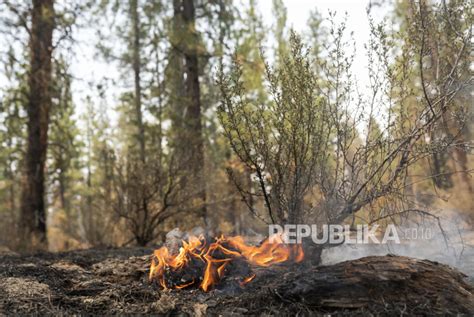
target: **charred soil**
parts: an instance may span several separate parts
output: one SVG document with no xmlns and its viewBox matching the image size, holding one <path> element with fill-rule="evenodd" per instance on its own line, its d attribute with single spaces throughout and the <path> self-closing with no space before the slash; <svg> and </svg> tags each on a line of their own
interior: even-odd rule
<svg viewBox="0 0 474 317">
<path fill-rule="evenodd" d="M 279 265 L 269 268 L 253 268 L 256 278 L 244 287 L 219 287 L 207 293 L 195 288 L 191 289 L 163 291 L 157 283 L 149 283 L 148 278 L 152 249 L 140 248 L 122 249 L 94 249 L 62 253 L 14 254 L 0 254 L 0 314 L 155 314 L 187 316 L 222 315 L 309 315 L 331 313 L 346 315 L 365 315 L 369 313 L 377 315 L 441 315 L 474 314 L 474 301 L 472 285 L 466 282 L 465 275 L 447 266 L 434 262 L 390 255 L 366 257 L 329 266 L 316 266 L 305 264 L 287 266 Z"/>
</svg>

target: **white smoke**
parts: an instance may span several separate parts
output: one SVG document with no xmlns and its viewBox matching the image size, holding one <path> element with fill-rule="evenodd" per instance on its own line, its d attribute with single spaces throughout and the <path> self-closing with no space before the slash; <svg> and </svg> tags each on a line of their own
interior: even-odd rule
<svg viewBox="0 0 474 317">
<path fill-rule="evenodd" d="M 474 230 L 459 218 L 441 220 L 439 225 L 437 221 L 431 222 L 426 221 L 422 224 L 412 224 L 399 227 L 401 244 L 345 244 L 330 248 L 324 250 L 322 256 L 322 264 L 327 265 L 372 255 L 381 255 L 392 254 L 434 261 L 455 267 L 470 277 L 474 277 Z"/>
</svg>

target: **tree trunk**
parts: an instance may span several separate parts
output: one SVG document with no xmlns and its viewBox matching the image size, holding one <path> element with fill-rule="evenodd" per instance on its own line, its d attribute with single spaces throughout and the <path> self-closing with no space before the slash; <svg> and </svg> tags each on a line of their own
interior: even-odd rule
<svg viewBox="0 0 474 317">
<path fill-rule="evenodd" d="M 184 71 L 186 75 L 185 80 L 185 88 L 186 106 L 184 119 L 186 140 L 187 141 L 185 158 L 189 161 L 184 163 L 190 166 L 189 171 L 192 189 L 202 205 L 199 212 L 208 230 L 211 226 L 205 205 L 206 201 L 206 183 L 204 177 L 204 149 L 201 118 L 200 85 L 199 80 L 198 46 L 199 42 L 198 35 L 195 28 L 195 9 L 193 0 L 183 0 L 180 6 L 175 6 L 175 14 L 180 13 L 184 28 L 182 30 L 188 34 L 180 35 L 187 43 L 181 43 L 185 62 Z"/>
<path fill-rule="evenodd" d="M 140 45 L 140 23 L 138 9 L 138 0 L 130 0 L 130 11 L 132 23 L 133 31 L 133 57 L 134 87 L 134 100 L 138 132 L 138 140 L 140 148 L 140 159 L 142 163 L 145 163 L 146 156 L 145 151 L 145 131 L 143 121 L 142 109 L 141 96 L 141 86 L 140 82 L 141 72 Z"/>
<path fill-rule="evenodd" d="M 28 137 L 27 142 L 27 149 L 25 161 L 25 173 L 22 185 L 21 210 L 21 249 L 45 249 L 47 248 L 45 195 L 45 166 L 47 147 L 49 119 L 49 115 L 51 104 L 50 85 L 51 81 L 52 45 L 52 36 L 54 28 L 54 0 L 33 0 L 29 45 L 30 51 L 30 68 L 28 81 L 29 89 L 27 108 L 28 119 L 27 128 Z"/>
<path fill-rule="evenodd" d="M 163 86 L 160 75 L 161 74 L 160 65 L 159 45 L 160 41 L 159 35 L 155 33 L 153 41 L 153 50 L 155 54 L 155 58 L 156 62 L 155 70 L 157 93 L 157 111 L 156 115 L 158 120 L 158 125 L 157 127 L 158 131 L 157 140 L 153 140 L 153 144 L 157 144 L 158 146 L 157 150 L 158 162 L 161 171 L 163 163 L 163 148 L 162 144 L 163 140 Z"/>
</svg>

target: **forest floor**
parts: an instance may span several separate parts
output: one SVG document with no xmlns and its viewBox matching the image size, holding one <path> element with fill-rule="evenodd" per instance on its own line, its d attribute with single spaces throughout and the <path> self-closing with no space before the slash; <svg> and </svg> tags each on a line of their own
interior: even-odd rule
<svg viewBox="0 0 474 317">
<path fill-rule="evenodd" d="M 171 316 L 193 316 L 216 315 L 229 316 L 252 315 L 309 315 L 331 313 L 346 315 L 402 315 L 406 314 L 427 315 L 441 314 L 446 315 L 474 315 L 474 301 L 472 285 L 467 282 L 464 274 L 447 266 L 429 261 L 396 256 L 372 256 L 331 265 L 315 267 L 308 264 L 275 267 L 256 270 L 257 278 L 243 288 L 217 289 L 205 293 L 198 289 L 163 291 L 154 283 L 150 283 L 147 276 L 152 249 L 142 248 L 124 248 L 120 249 L 95 249 L 58 253 L 17 254 L 0 252 L 0 314 L 69 314 L 161 314 Z"/>
</svg>

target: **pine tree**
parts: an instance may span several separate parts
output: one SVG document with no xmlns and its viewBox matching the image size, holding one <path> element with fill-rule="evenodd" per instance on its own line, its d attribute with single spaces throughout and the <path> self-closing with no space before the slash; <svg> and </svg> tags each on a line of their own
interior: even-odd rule
<svg viewBox="0 0 474 317">
<path fill-rule="evenodd" d="M 83 145 L 79 138 L 80 132 L 77 126 L 75 115 L 75 106 L 72 101 L 71 82 L 71 76 L 63 57 L 60 57 L 54 65 L 52 95 L 52 106 L 50 118 L 50 126 L 48 156 L 48 180 L 49 190 L 52 194 L 52 200 L 50 204 L 55 218 L 61 219 L 60 223 L 55 225 L 63 235 L 63 243 L 68 244 L 70 242 L 80 243 L 78 216 L 79 218 L 78 199 L 82 177 L 81 169 L 82 165 L 81 159 Z M 68 245 L 64 245 L 60 248 L 68 248 Z"/>
<path fill-rule="evenodd" d="M 114 138 L 111 133 L 111 127 L 105 111 L 104 107 L 97 108 L 92 101 L 92 98 L 88 96 L 85 101 L 87 111 L 83 116 L 82 121 L 86 124 L 82 133 L 84 137 L 85 148 L 84 152 L 85 156 L 82 160 L 82 164 L 85 169 L 85 175 L 83 175 L 84 185 L 80 187 L 80 199 L 79 206 L 80 210 L 78 218 L 79 231 L 83 241 L 92 246 L 108 246 L 112 245 L 123 244 L 126 237 L 124 233 L 124 229 L 118 220 L 113 208 L 114 200 L 114 183 L 116 180 L 115 170 L 116 162 L 116 157 L 111 143 Z"/>
<path fill-rule="evenodd" d="M 204 47 L 196 27 L 196 12 L 194 0 L 173 0 L 173 24 L 174 28 L 171 38 L 171 45 L 174 49 L 175 56 L 178 68 L 176 75 L 178 85 L 182 92 L 178 94 L 184 105 L 184 109 L 176 109 L 180 126 L 175 126 L 178 134 L 175 144 L 177 148 L 183 169 L 186 169 L 186 189 L 194 194 L 195 204 L 200 206 L 198 213 L 207 227 L 210 227 L 210 217 L 207 212 L 206 201 L 205 162 L 202 117 L 201 91 L 199 75 L 202 67 L 199 63 L 200 56 L 204 55 Z"/>
<path fill-rule="evenodd" d="M 287 10 L 282 0 L 273 0 L 273 14 L 275 19 L 275 23 L 273 27 L 274 33 L 274 37 L 276 41 L 275 58 L 277 63 L 281 63 L 284 56 L 288 53 L 288 49 L 287 45 L 288 41 L 288 35 L 286 34 Z"/>
<path fill-rule="evenodd" d="M 48 139 L 49 116 L 51 105 L 51 97 L 50 92 L 52 65 L 53 32 L 55 24 L 54 0 L 34 0 L 31 12 L 31 27 L 29 43 L 30 51 L 30 65 L 28 81 L 28 102 L 26 107 L 28 116 L 27 131 L 28 131 L 27 148 L 25 159 L 25 180 L 22 185 L 21 211 L 22 249 L 47 249 L 45 189 L 45 168 Z"/>
<path fill-rule="evenodd" d="M 4 74 L 9 84 L 2 92 L 2 98 L 0 101 L 0 107 L 2 115 L 0 115 L 0 142 L 2 149 L 0 152 L 0 185 L 0 213 L 3 220 L 0 226 L 0 243 L 11 248 L 16 248 L 19 242 L 17 238 L 20 209 L 20 184 L 22 171 L 23 157 L 26 135 L 26 115 L 24 109 L 26 103 L 27 91 L 27 75 L 22 66 L 16 58 L 19 55 L 11 46 L 8 51 L 8 58 L 4 65 Z"/>
</svg>

